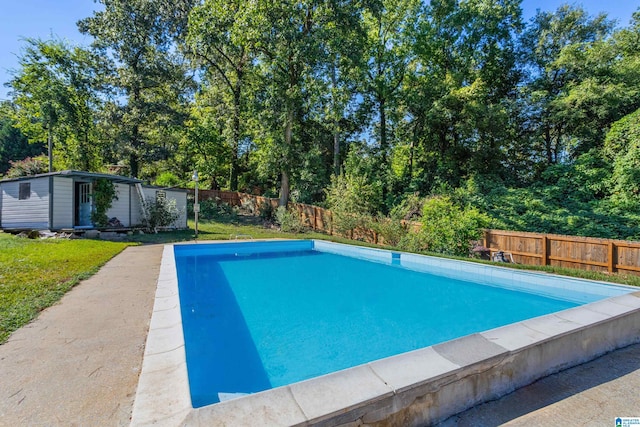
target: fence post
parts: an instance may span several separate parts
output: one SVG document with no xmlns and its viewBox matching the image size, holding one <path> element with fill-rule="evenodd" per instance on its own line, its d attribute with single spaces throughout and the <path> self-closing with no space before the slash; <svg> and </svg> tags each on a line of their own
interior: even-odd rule
<svg viewBox="0 0 640 427">
<path fill-rule="evenodd" d="M 484 233 L 484 242 L 483 246 L 488 249 L 489 249 L 490 245 L 490 232 L 489 230 L 485 230 Z"/>
<path fill-rule="evenodd" d="M 315 206 L 313 206 L 313 229 L 316 230 L 317 230 L 317 207 Z"/>
<path fill-rule="evenodd" d="M 615 268 L 615 246 L 614 242 L 610 241 L 608 245 L 608 272 L 610 273 L 614 273 L 616 269 Z"/>
<path fill-rule="evenodd" d="M 545 234 L 544 236 L 542 236 L 542 258 L 542 265 L 545 266 L 549 265 L 549 240 Z"/>
</svg>

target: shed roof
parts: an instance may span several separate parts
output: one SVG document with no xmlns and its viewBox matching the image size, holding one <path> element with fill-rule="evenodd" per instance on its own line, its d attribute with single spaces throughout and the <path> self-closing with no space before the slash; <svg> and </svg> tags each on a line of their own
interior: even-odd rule
<svg viewBox="0 0 640 427">
<path fill-rule="evenodd" d="M 50 176 L 59 176 L 71 178 L 75 177 L 95 179 L 101 178 L 120 183 L 127 183 L 132 184 L 141 183 L 144 181 L 137 179 L 123 176 L 100 173 L 80 171 L 70 170 L 63 171 L 59 171 L 15 178 L 11 178 L 0 180 L 0 182 L 4 182 L 17 181 Z"/>
</svg>

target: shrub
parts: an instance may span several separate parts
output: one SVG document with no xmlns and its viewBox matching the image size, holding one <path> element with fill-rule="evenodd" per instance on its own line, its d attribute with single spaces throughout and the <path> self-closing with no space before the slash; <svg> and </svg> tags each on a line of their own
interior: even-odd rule
<svg viewBox="0 0 640 427">
<path fill-rule="evenodd" d="M 304 227 L 301 222 L 297 214 L 293 212 L 288 211 L 285 206 L 281 206 L 277 208 L 275 215 L 276 221 L 280 226 L 282 232 L 288 232 L 299 233 L 304 231 Z"/>
<path fill-rule="evenodd" d="M 43 155 L 42 156 L 32 157 L 28 157 L 22 160 L 8 162 L 12 165 L 6 174 L 7 178 L 16 178 L 24 176 L 30 176 L 48 172 L 48 158 Z"/>
<path fill-rule="evenodd" d="M 378 205 L 375 202 L 377 195 L 376 189 L 368 182 L 366 177 L 343 175 L 338 176 L 332 176 L 331 184 L 327 192 L 327 204 L 333 215 L 333 227 L 339 232 L 343 234 L 352 233 L 356 228 L 361 227 L 366 228 L 371 221 L 372 215 Z"/>
<path fill-rule="evenodd" d="M 400 240 L 400 244 L 403 249 L 415 251 L 427 251 L 462 256 L 468 256 L 474 242 L 482 236 L 482 229 L 488 225 L 490 221 L 489 217 L 481 213 L 473 207 L 462 208 L 452 202 L 451 198 L 447 196 L 434 196 L 426 200 L 423 207 L 421 220 L 422 226 L 419 233 L 409 233 Z"/>
<path fill-rule="evenodd" d="M 400 220 L 382 217 L 377 217 L 368 222 L 368 226 L 382 238 L 384 244 L 392 246 L 397 246 L 407 232 Z"/>
<path fill-rule="evenodd" d="M 170 226 L 179 218 L 180 214 L 176 206 L 176 199 L 156 198 L 147 198 L 144 203 L 147 215 L 143 215 L 143 225 L 150 230 L 154 231 L 159 227 L 166 227 Z"/>
</svg>

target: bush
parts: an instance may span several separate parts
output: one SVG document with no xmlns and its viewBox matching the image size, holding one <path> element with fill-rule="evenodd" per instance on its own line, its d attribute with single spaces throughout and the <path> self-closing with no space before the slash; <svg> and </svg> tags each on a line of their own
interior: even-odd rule
<svg viewBox="0 0 640 427">
<path fill-rule="evenodd" d="M 176 200 L 174 199 L 169 200 L 165 198 L 147 198 L 144 203 L 147 215 L 143 214 L 143 225 L 150 230 L 154 231 L 159 227 L 167 227 L 173 225 L 181 215 L 176 206 Z"/>
<path fill-rule="evenodd" d="M 369 222 L 368 226 L 382 238 L 384 244 L 392 246 L 397 246 L 402 239 L 407 233 L 405 228 L 399 220 L 391 218 L 379 217 L 375 217 Z"/>
<path fill-rule="evenodd" d="M 282 232 L 288 232 L 299 233 L 304 231 L 304 227 L 301 222 L 297 214 L 293 212 L 288 211 L 285 206 L 281 206 L 277 208 L 275 215 L 276 221 L 280 226 Z"/>
<path fill-rule="evenodd" d="M 451 198 L 447 196 L 434 196 L 426 200 L 423 207 L 421 220 L 422 226 L 419 233 L 406 235 L 400 241 L 400 246 L 404 249 L 415 251 L 426 251 L 462 256 L 468 256 L 474 242 L 482 237 L 482 229 L 488 225 L 490 221 L 489 217 L 481 213 L 473 207 L 462 208 L 452 202 Z"/>
<path fill-rule="evenodd" d="M 227 203 L 219 203 L 220 198 L 215 200 L 211 199 L 199 200 L 200 208 L 199 219 L 207 220 L 228 221 L 233 221 L 237 219 L 238 211 L 236 207 L 231 206 Z M 194 216 L 193 204 L 195 200 L 191 199 L 188 204 L 188 214 L 191 218 Z"/>
<path fill-rule="evenodd" d="M 48 158 L 43 155 L 41 156 L 24 158 L 24 160 L 14 161 L 9 162 L 11 166 L 6 175 L 7 178 L 16 178 L 26 176 L 30 176 L 48 172 Z"/>
</svg>

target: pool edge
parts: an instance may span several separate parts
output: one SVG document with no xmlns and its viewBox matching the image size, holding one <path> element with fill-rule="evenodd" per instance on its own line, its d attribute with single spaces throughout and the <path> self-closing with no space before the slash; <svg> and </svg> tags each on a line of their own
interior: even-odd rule
<svg viewBox="0 0 640 427">
<path fill-rule="evenodd" d="M 179 306 L 172 298 L 177 297 L 177 280 L 172 245 L 165 245 L 142 370 L 134 403 L 131 425 L 148 425 L 161 423 L 168 425 L 249 425 L 261 422 L 277 425 L 338 425 L 356 422 L 373 423 L 384 420 L 396 420 L 401 423 L 420 424 L 437 422 L 478 404 L 501 396 L 545 376 L 594 359 L 610 351 L 640 342 L 640 292 L 613 297 L 560 312 L 524 321 L 417 350 L 275 389 L 196 409 L 191 408 Z"/>
</svg>

